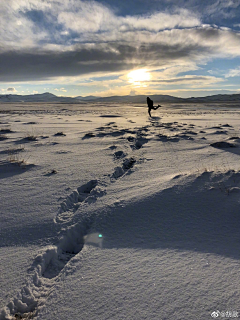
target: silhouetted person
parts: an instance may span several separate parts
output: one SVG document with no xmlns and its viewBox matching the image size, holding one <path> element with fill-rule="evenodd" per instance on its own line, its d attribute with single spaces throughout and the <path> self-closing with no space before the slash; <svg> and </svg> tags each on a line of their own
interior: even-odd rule
<svg viewBox="0 0 240 320">
<path fill-rule="evenodd" d="M 147 96 L 148 111 L 150 118 L 151 116 L 151 112 L 152 108 L 154 110 L 156 110 L 160 107 L 162 106 L 159 105 L 155 107 L 153 105 L 153 101 L 148 97 Z"/>
</svg>

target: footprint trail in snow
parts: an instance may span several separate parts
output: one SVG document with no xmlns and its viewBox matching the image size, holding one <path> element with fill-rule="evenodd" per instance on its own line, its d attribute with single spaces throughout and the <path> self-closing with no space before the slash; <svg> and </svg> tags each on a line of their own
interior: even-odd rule
<svg viewBox="0 0 240 320">
<path fill-rule="evenodd" d="M 122 149 L 113 153 L 113 160 L 122 163 L 115 168 L 114 172 L 109 174 L 110 178 L 107 183 L 105 181 L 91 180 L 75 189 L 61 204 L 55 218 L 55 222 L 60 231 L 59 232 L 61 238 L 58 244 L 50 246 L 42 250 L 35 259 L 29 269 L 29 277 L 25 285 L 0 313 L 0 320 L 21 319 L 33 319 L 38 315 L 39 311 L 44 305 L 46 300 L 60 279 L 61 272 L 65 269 L 71 269 L 71 264 L 74 264 L 74 258 L 82 249 L 85 243 L 98 245 L 100 248 L 102 243 L 102 235 L 96 232 L 88 234 L 88 230 L 92 227 L 92 218 L 86 218 L 75 224 L 71 222 L 77 210 L 80 210 L 82 205 L 88 205 L 94 203 L 106 194 L 106 185 L 112 183 L 127 174 L 132 172 L 134 166 L 137 162 L 137 158 L 133 155 L 135 151 L 143 147 L 148 141 L 144 136 L 143 132 L 149 129 L 143 128 L 136 131 L 126 130 L 122 130 L 115 132 L 111 130 L 107 135 L 116 136 L 121 136 L 125 134 L 135 134 L 127 138 L 132 154 L 127 156 Z M 98 133 L 99 138 L 104 134 Z M 89 135 L 90 138 L 95 135 Z"/>
<path fill-rule="evenodd" d="M 88 217 L 82 218 L 77 221 L 73 222 L 76 212 L 81 210 L 81 206 L 88 206 L 93 204 L 107 194 L 107 186 L 115 182 L 134 171 L 136 165 L 142 162 L 140 156 L 141 151 L 151 138 L 163 143 L 168 142 L 177 142 L 181 140 L 193 140 L 198 133 L 194 132 L 192 127 L 177 123 L 161 123 L 152 120 L 150 124 L 141 128 L 137 128 L 130 130 L 117 129 L 113 122 L 104 127 L 98 128 L 96 133 L 86 134 L 82 139 L 97 139 L 108 136 L 118 138 L 120 145 L 111 147 L 113 160 L 116 165 L 113 172 L 109 172 L 108 178 L 98 179 L 92 180 L 78 187 L 61 202 L 60 206 L 55 218 L 56 227 L 59 231 L 60 240 L 57 245 L 48 246 L 42 250 L 35 259 L 29 269 L 29 277 L 25 285 L 0 313 L 0 320 L 21 319 L 32 319 L 38 315 L 39 311 L 44 305 L 46 300 L 51 293 L 58 282 L 61 281 L 61 273 L 73 270 L 74 258 L 82 249 L 85 243 L 101 245 L 102 241 L 102 235 L 97 233 L 91 234 L 89 232 L 94 220 L 94 213 Z M 123 142 L 128 144 L 128 153 L 122 146 Z"/>
</svg>

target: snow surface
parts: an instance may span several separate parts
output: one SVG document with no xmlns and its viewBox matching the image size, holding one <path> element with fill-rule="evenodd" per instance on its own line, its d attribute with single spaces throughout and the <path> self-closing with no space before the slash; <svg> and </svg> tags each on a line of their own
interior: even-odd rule
<svg viewBox="0 0 240 320">
<path fill-rule="evenodd" d="M 81 105 L 59 104 L 18 104 L 0 104 L 0 178 L 1 182 L 0 243 L 0 320 L 19 319 L 57 320 L 76 319 L 90 320 L 99 319 L 209 319 L 216 317 L 240 317 L 239 301 L 240 241 L 239 225 L 240 175 L 239 157 L 240 153 L 240 110 L 237 104 L 186 105 L 180 104 L 168 104 L 154 112 L 152 118 L 148 118 L 146 106 L 119 104 L 91 104 Z"/>
</svg>

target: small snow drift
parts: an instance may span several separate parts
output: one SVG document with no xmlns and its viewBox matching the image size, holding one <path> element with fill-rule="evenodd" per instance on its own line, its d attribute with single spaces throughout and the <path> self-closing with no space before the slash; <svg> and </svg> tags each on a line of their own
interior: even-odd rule
<svg viewBox="0 0 240 320">
<path fill-rule="evenodd" d="M 109 115 L 102 115 L 99 117 L 108 118 L 114 118 L 121 117 L 123 116 L 117 115 L 113 115 L 107 114 Z"/>
<path fill-rule="evenodd" d="M 8 137 L 4 134 L 0 134 L 0 141 L 3 141 L 8 139 Z"/>
<path fill-rule="evenodd" d="M 12 133 L 14 132 L 10 129 L 6 128 L 5 129 L 1 129 L 0 132 L 0 134 L 5 134 Z"/>
<path fill-rule="evenodd" d="M 125 207 L 116 207 L 109 213 L 109 217 L 105 219 L 105 224 L 103 228 L 100 221 L 98 227 L 104 230 L 106 239 L 104 247 L 111 247 L 126 248 L 133 247 L 146 249 L 161 248 L 181 248 L 185 250 L 198 250 L 202 252 L 212 252 L 223 255 L 233 255 L 239 257 L 238 242 L 240 238 L 238 231 L 238 226 L 240 222 L 240 215 L 237 214 L 240 189 L 240 172 L 236 172 L 232 170 L 225 172 L 203 172 L 202 174 L 182 176 L 178 180 L 174 186 L 157 193 L 149 199 L 145 199 L 144 202 L 136 202 Z M 121 229 L 119 226 L 125 226 Z"/>
<path fill-rule="evenodd" d="M 67 135 L 62 132 L 56 132 L 58 133 L 54 134 L 54 136 L 65 136 Z"/>
<path fill-rule="evenodd" d="M 219 149 L 223 148 L 221 149 L 230 148 L 236 148 L 236 145 L 233 144 L 226 141 L 219 141 L 221 142 L 216 142 L 209 145 L 215 148 L 221 148 Z"/>
<path fill-rule="evenodd" d="M 16 175 L 22 174 L 26 172 L 27 170 L 31 169 L 36 165 L 32 164 L 29 164 L 24 161 L 24 159 L 15 159 L 17 160 L 9 161 L 1 161 L 0 164 L 0 179 L 7 178 Z"/>
<path fill-rule="evenodd" d="M 87 132 L 89 133 L 86 133 L 82 139 L 82 140 L 91 138 L 95 137 L 95 134 L 91 132 Z"/>
<path fill-rule="evenodd" d="M 180 140 L 179 137 L 180 136 L 170 136 L 163 134 L 159 134 L 158 136 L 160 141 L 165 142 L 178 142 Z M 182 138 L 187 137 L 185 138 L 189 139 L 189 137 L 185 135 L 181 135 L 180 137 Z"/>
<path fill-rule="evenodd" d="M 23 144 L 25 143 L 38 141 L 38 137 L 34 135 L 29 135 L 19 140 L 15 141 L 15 144 Z"/>
<path fill-rule="evenodd" d="M 224 134 L 225 135 L 229 133 L 225 130 L 218 130 L 214 132 L 213 133 L 213 134 L 218 135 Z"/>
</svg>

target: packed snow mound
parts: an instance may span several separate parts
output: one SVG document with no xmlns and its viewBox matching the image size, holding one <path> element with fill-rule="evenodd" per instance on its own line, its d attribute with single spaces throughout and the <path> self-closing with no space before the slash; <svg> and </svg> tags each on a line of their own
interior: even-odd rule
<svg viewBox="0 0 240 320">
<path fill-rule="evenodd" d="M 181 175 L 174 179 L 175 185 L 156 194 L 143 201 L 135 202 L 124 207 L 117 205 L 109 210 L 104 212 L 105 218 L 101 212 L 96 217 L 95 223 L 98 227 L 98 229 L 104 236 L 102 248 L 110 248 L 114 247 L 123 248 L 131 247 L 148 248 L 177 248 L 181 247 L 185 249 L 216 252 L 226 254 L 224 247 L 229 246 L 228 254 L 236 254 L 236 239 L 240 240 L 240 235 L 238 235 L 237 227 L 240 222 L 240 215 L 236 214 L 238 211 L 238 200 L 240 189 L 240 172 L 230 171 L 223 172 L 205 172 L 195 175 Z M 220 243 L 216 248 L 216 242 Z"/>
</svg>

